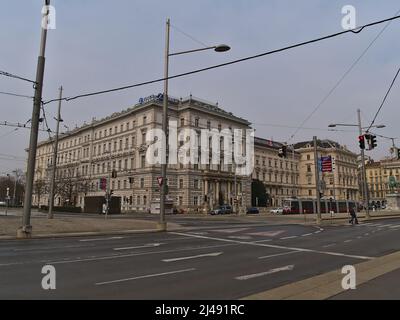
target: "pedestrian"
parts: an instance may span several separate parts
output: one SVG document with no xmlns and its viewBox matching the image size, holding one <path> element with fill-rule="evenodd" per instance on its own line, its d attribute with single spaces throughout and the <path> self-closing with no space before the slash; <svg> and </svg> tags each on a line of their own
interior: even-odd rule
<svg viewBox="0 0 400 320">
<path fill-rule="evenodd" d="M 354 207 L 352 207 L 350 208 L 350 212 L 351 220 L 350 218 L 349 223 L 353 224 L 355 224 L 353 223 L 358 224 L 358 221 Z"/>
<path fill-rule="evenodd" d="M 107 205 L 104 203 L 103 202 L 102 209 L 102 213 L 105 214 L 106 214 L 107 209 Z"/>
</svg>

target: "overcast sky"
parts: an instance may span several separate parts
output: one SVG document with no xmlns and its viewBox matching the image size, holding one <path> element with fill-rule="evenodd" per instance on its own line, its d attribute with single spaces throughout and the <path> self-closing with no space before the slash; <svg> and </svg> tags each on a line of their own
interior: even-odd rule
<svg viewBox="0 0 400 320">
<path fill-rule="evenodd" d="M 171 19 L 171 51 L 197 48 L 203 46 L 178 32 L 176 28 L 209 45 L 225 43 L 233 48 L 227 53 L 203 52 L 171 58 L 170 73 L 175 74 L 259 53 L 341 31 L 342 6 L 350 4 L 357 9 L 357 26 L 393 16 L 400 8 L 400 1 L 392 0 L 217 0 L 117 0 L 113 1 L 97 0 L 51 0 L 56 9 L 56 29 L 48 32 L 43 100 L 58 97 L 58 87 L 63 84 L 67 96 L 141 82 L 162 77 L 166 17 Z M 360 34 L 351 34 L 269 56 L 171 81 L 170 94 L 177 97 L 194 96 L 219 104 L 223 108 L 254 123 L 257 136 L 287 142 L 296 129 L 286 127 L 298 127 L 309 115 L 382 29 L 384 24 L 363 30 Z M 330 97 L 303 127 L 316 129 L 300 130 L 291 142 L 309 139 L 314 135 L 335 140 L 356 152 L 358 147 L 358 132 L 329 132 L 326 127 L 333 122 L 357 123 L 356 109 L 361 107 L 364 124 L 371 121 L 399 66 L 399 40 L 400 20 L 395 20 L 384 32 Z M 0 0 L 0 70 L 34 79 L 39 48 L 42 0 Z M 62 117 L 70 128 L 127 108 L 137 103 L 139 98 L 162 92 L 162 83 L 64 103 L 62 107 Z M 2 174 L 17 168 L 24 168 L 25 149 L 29 142 L 29 130 L 0 126 L 0 170 Z M 398 125 L 399 119 L 400 81 L 394 87 L 376 122 L 387 125 L 378 132 L 391 138 L 400 136 Z M 31 118 L 32 100 L 0 95 L 1 121 L 24 122 Z M 29 95 L 33 95 L 32 84 L 0 76 L 0 91 Z M 367 153 L 377 159 L 389 154 L 390 141 L 379 138 L 377 151 Z M 54 103 L 46 106 L 51 129 L 55 129 L 54 117 L 58 105 Z M 40 133 L 40 139 L 46 138 L 46 133 Z M 9 161 L 10 155 L 18 158 Z"/>
</svg>

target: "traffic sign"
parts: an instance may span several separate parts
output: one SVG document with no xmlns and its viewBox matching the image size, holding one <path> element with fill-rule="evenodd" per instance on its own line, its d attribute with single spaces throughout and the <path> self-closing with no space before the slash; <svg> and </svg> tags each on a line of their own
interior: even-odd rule
<svg viewBox="0 0 400 320">
<path fill-rule="evenodd" d="M 159 186 L 161 187 L 163 184 L 163 177 L 157 177 L 157 181 Z"/>
</svg>

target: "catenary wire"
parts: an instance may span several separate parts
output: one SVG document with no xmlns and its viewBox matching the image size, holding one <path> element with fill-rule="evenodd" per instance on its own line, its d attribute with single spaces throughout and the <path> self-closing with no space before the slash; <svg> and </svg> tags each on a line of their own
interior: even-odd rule
<svg viewBox="0 0 400 320">
<path fill-rule="evenodd" d="M 60 99 L 53 99 L 43 103 L 46 104 L 53 102 L 62 100 L 67 101 L 75 100 L 81 98 L 104 94 L 128 89 L 155 83 L 163 81 L 200 73 L 206 71 L 223 67 L 250 60 L 285 51 L 307 45 L 332 38 L 343 35 L 349 33 L 358 33 L 363 29 L 398 19 L 400 18 L 400 16 L 395 16 L 382 20 L 373 22 L 360 27 L 355 29 L 347 30 L 310 40 L 292 45 L 266 52 L 238 59 L 215 65 L 207 67 L 194 70 L 187 72 L 170 76 L 166 78 L 161 78 L 144 82 L 134 84 L 115 88 L 82 94 L 71 97 L 67 97 Z"/>
</svg>

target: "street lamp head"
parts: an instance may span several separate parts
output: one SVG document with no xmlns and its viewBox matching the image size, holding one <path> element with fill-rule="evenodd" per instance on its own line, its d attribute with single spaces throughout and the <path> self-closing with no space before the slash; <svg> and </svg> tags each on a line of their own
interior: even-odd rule
<svg viewBox="0 0 400 320">
<path fill-rule="evenodd" d="M 336 127 L 336 124 L 331 124 L 327 127 L 332 128 Z"/>
<path fill-rule="evenodd" d="M 215 46 L 214 50 L 217 52 L 225 52 L 230 50 L 231 49 L 230 46 L 229 46 L 225 44 L 222 44 Z"/>
<path fill-rule="evenodd" d="M 384 128 L 387 126 L 385 125 L 377 125 L 376 128 Z"/>
</svg>

